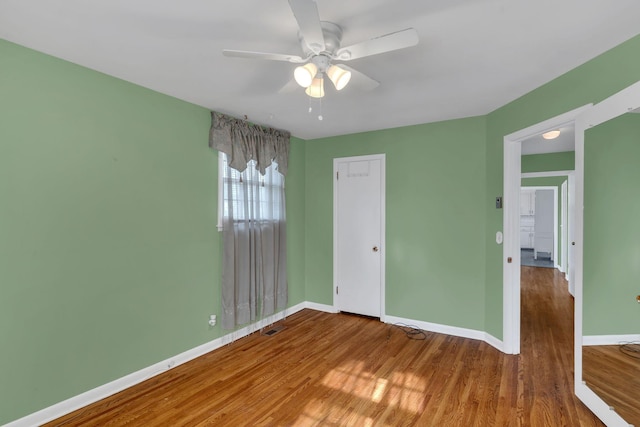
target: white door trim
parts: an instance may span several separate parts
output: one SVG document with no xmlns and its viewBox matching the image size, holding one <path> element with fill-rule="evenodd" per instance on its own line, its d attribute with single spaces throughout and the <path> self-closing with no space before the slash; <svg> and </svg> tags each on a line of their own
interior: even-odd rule
<svg viewBox="0 0 640 427">
<path fill-rule="evenodd" d="M 568 257 L 568 219 L 569 221 L 568 210 L 569 205 L 568 202 L 568 177 L 561 185 L 561 216 L 560 233 L 561 231 L 560 240 L 561 254 L 560 271 L 564 273 L 566 278 L 568 278 L 568 271 L 567 267 Z M 571 286 L 569 283 L 569 291 L 573 296 L 573 291 Z"/>
<path fill-rule="evenodd" d="M 503 252 L 503 338 L 504 352 L 508 354 L 520 354 L 520 240 L 519 229 L 521 166 L 521 141 L 528 138 L 565 125 L 572 124 L 578 115 L 591 106 L 589 104 L 505 136 L 504 137 L 504 170 L 503 191 L 504 195 L 503 212 L 503 231 L 504 235 Z M 510 257 L 513 262 L 507 262 Z"/>
<path fill-rule="evenodd" d="M 575 207 L 571 201 L 575 200 L 575 171 L 569 170 L 563 170 L 561 171 L 554 171 L 527 173 L 522 173 L 520 177 L 525 178 L 548 177 L 567 177 L 568 196 L 567 205 L 563 211 L 563 215 L 565 220 L 565 226 L 567 229 L 565 242 L 562 238 L 559 239 L 562 251 L 562 269 L 568 284 L 568 291 L 574 297 L 573 276 L 574 267 L 570 264 L 574 261 L 573 246 L 569 246 L 569 242 L 573 241 L 575 224 Z M 570 257 L 569 252 L 573 252 Z M 567 269 L 567 264 L 570 267 Z M 556 262 L 556 269 L 558 267 Z"/>
<path fill-rule="evenodd" d="M 386 226 L 386 190 L 385 186 L 386 180 L 386 154 L 379 154 L 338 158 L 333 158 L 333 271 L 332 302 L 334 313 L 339 311 L 336 295 L 336 291 L 338 279 L 337 275 L 338 255 L 338 231 L 336 226 L 338 215 L 338 184 L 337 175 L 339 163 L 344 162 L 380 160 L 380 188 L 381 192 L 380 203 L 380 218 L 381 222 L 380 239 L 380 320 L 385 323 L 385 300 L 386 290 L 385 280 L 386 248 L 385 234 Z"/>
<path fill-rule="evenodd" d="M 574 295 L 572 283 L 572 273 L 566 268 L 571 258 L 568 254 L 569 252 L 569 246 L 568 242 L 572 240 L 575 214 L 574 209 L 568 202 L 561 214 L 565 217 L 565 227 L 567 228 L 566 241 L 563 242 L 562 235 L 559 238 L 559 242 L 562 252 L 561 270 L 565 275 L 567 281 L 570 294 Z M 522 173 L 520 178 L 554 177 L 567 177 L 568 199 L 575 199 L 575 186 L 570 184 L 575 180 L 575 170 L 561 170 L 559 171 L 552 171 L 538 172 Z M 556 268 L 560 267 L 556 261 Z"/>
<path fill-rule="evenodd" d="M 558 171 L 552 171 L 534 172 L 522 173 L 521 176 L 523 178 L 532 178 L 547 177 L 551 177 L 568 176 L 574 174 L 574 170 L 562 170 Z"/>
</svg>

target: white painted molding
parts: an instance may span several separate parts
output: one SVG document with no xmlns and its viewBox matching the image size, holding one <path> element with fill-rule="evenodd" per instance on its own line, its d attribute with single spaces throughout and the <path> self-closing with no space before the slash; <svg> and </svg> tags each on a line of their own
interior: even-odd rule
<svg viewBox="0 0 640 427">
<path fill-rule="evenodd" d="M 502 341 L 483 331 L 457 327 L 410 319 L 387 315 L 385 321 L 388 324 L 399 324 L 411 326 L 430 332 L 434 332 L 454 336 L 473 339 L 483 341 L 494 347 L 504 353 Z"/>
<path fill-rule="evenodd" d="M 587 335 L 583 337 L 582 345 L 585 346 L 608 345 L 618 345 L 626 343 L 636 342 L 640 342 L 640 334 L 628 334 L 626 335 Z"/>
<path fill-rule="evenodd" d="M 254 324 L 247 326 L 223 336 L 150 366 L 63 401 L 9 423 L 4 427 L 30 427 L 46 423 L 140 383 L 148 379 L 210 352 L 259 330 L 305 308 L 320 307 L 331 307 L 313 303 L 303 302 L 266 318 Z"/>
<path fill-rule="evenodd" d="M 330 313 L 338 313 L 333 305 L 320 304 L 312 302 L 306 302 L 305 304 L 305 308 L 313 309 L 313 310 Z"/>
<path fill-rule="evenodd" d="M 484 341 L 499 351 L 503 353 L 506 353 L 504 349 L 504 345 L 503 341 L 486 332 L 484 332 L 484 337 L 483 341 Z"/>
<path fill-rule="evenodd" d="M 504 235 L 502 256 L 503 292 L 503 343 L 504 351 L 509 354 L 520 354 L 520 266 L 521 262 L 520 255 L 521 248 L 520 235 L 520 204 L 521 182 L 521 143 L 519 139 L 511 139 L 505 135 L 504 139 L 503 190 L 503 235 Z"/>
<path fill-rule="evenodd" d="M 521 169 L 521 141 L 544 132 L 573 123 L 579 115 L 588 110 L 592 104 L 588 104 L 560 115 L 504 136 L 503 143 L 503 229 L 504 236 L 502 268 L 503 276 L 503 343 L 505 352 L 509 354 L 520 354 L 520 259 L 519 216 Z"/>
<path fill-rule="evenodd" d="M 521 178 L 530 178 L 553 177 L 557 177 L 573 175 L 575 171 L 571 170 L 561 170 L 557 171 L 551 171 L 537 172 L 533 172 L 521 173 Z"/>
</svg>

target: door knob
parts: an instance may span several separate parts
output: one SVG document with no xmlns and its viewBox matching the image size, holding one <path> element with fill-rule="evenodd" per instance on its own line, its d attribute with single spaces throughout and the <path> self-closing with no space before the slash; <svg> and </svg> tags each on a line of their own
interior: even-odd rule
<svg viewBox="0 0 640 427">
<path fill-rule="evenodd" d="M 377 246 L 375 246 L 372 248 L 373 252 L 378 252 L 378 250 L 379 250 Z"/>
</svg>

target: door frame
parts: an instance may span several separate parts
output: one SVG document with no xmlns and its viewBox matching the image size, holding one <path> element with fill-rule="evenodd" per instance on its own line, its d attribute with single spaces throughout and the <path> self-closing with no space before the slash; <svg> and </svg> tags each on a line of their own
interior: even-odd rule
<svg viewBox="0 0 640 427">
<path fill-rule="evenodd" d="M 560 267 L 560 271 L 564 273 L 569 285 L 569 292 L 573 295 L 570 281 L 568 279 L 568 271 L 567 267 L 568 259 L 567 253 L 568 247 L 568 225 L 569 217 L 568 212 L 569 202 L 568 204 L 569 197 L 569 193 L 568 176 L 561 186 L 561 214 L 560 229 L 561 233 L 560 238 L 561 256 Z"/>
<path fill-rule="evenodd" d="M 384 322 L 386 314 L 385 309 L 385 302 L 386 288 L 385 284 L 386 244 L 385 238 L 386 222 L 386 189 L 385 185 L 386 181 L 386 154 L 378 154 L 337 158 L 333 158 L 333 274 L 332 301 L 334 313 L 339 311 L 336 294 L 338 283 L 337 271 L 338 253 L 338 231 L 337 227 L 338 209 L 338 182 L 337 175 L 339 164 L 344 162 L 380 160 L 380 189 L 381 193 L 380 202 L 380 273 L 380 321 Z"/>
<path fill-rule="evenodd" d="M 563 229 L 559 239 L 559 244 L 562 251 L 562 259 L 560 271 L 564 273 L 566 279 L 568 284 L 568 291 L 574 297 L 573 282 L 573 270 L 566 268 L 572 258 L 567 254 L 574 249 L 568 243 L 574 240 L 575 224 L 575 170 L 566 170 L 564 171 L 554 171 L 525 173 L 521 174 L 521 178 L 556 177 L 566 177 L 567 189 L 567 201 L 566 206 L 562 207 L 561 206 L 566 232 Z M 560 268 L 557 264 L 556 268 Z M 563 243 L 563 237 L 565 240 Z"/>
<path fill-rule="evenodd" d="M 573 124 L 577 116 L 587 110 L 593 104 L 589 104 L 504 136 L 504 152 L 503 193 L 504 197 L 503 218 L 503 257 L 502 261 L 503 273 L 503 351 L 508 354 L 520 354 L 520 322 L 521 318 L 520 305 L 520 236 L 519 232 L 520 214 L 521 154 L 521 142 L 526 139 L 560 127 Z M 569 266 L 573 264 L 570 259 Z"/>
<path fill-rule="evenodd" d="M 576 217 L 575 250 L 576 254 L 575 289 L 575 311 L 574 338 L 575 342 L 574 353 L 574 383 L 575 393 L 582 402 L 608 426 L 629 426 L 627 422 L 583 381 L 582 369 L 583 321 L 583 257 L 584 249 L 583 245 L 584 229 L 584 157 L 584 138 L 586 130 L 626 113 L 640 108 L 640 81 L 639 81 L 612 95 L 600 102 L 576 120 L 576 161 Z"/>
</svg>

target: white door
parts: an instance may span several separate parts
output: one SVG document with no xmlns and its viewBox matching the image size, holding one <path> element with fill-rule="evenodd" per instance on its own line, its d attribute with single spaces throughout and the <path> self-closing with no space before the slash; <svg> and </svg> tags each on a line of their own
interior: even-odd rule
<svg viewBox="0 0 640 427">
<path fill-rule="evenodd" d="M 377 317 L 383 317 L 384 230 L 384 155 L 369 156 L 334 159 L 334 282 L 334 305 L 337 310 Z"/>
</svg>

